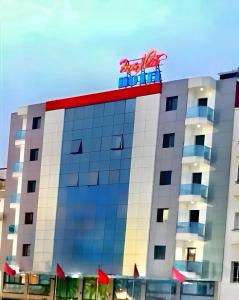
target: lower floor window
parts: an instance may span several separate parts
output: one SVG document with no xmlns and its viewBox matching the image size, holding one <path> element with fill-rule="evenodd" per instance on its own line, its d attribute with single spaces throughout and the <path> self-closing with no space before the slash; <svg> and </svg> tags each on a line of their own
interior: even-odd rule
<svg viewBox="0 0 239 300">
<path fill-rule="evenodd" d="M 232 270 L 231 275 L 231 281 L 234 282 L 239 282 L 239 262 L 232 262 L 232 265 L 231 272 Z"/>
<path fill-rule="evenodd" d="M 22 256 L 30 256 L 30 246 L 32 245 L 28 244 L 23 244 L 22 252 Z"/>
</svg>

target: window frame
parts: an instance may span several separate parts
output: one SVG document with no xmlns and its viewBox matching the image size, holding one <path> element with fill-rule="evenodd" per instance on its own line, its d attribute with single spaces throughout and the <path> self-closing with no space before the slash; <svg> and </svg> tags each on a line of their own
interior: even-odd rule
<svg viewBox="0 0 239 300">
<path fill-rule="evenodd" d="M 155 245 L 154 248 L 154 260 L 165 260 L 166 254 L 166 245 Z M 160 249 L 162 250 L 163 248 L 163 252 L 160 253 L 159 249 Z"/>
<path fill-rule="evenodd" d="M 175 140 L 175 133 L 166 133 L 168 134 L 163 134 L 163 139 L 162 148 L 174 148 Z"/>
<path fill-rule="evenodd" d="M 160 171 L 160 176 L 159 185 L 164 186 L 173 184 L 172 183 L 172 170 L 167 170 L 163 171 Z M 165 177 L 164 179 L 164 175 L 166 176 L 167 173 L 169 175 L 170 173 L 170 177 L 169 178 Z"/>
<path fill-rule="evenodd" d="M 29 161 L 38 161 L 39 155 L 39 148 L 33 148 L 31 149 L 30 150 L 30 154 Z M 36 156 L 36 160 L 35 158 Z"/>
<path fill-rule="evenodd" d="M 36 180 L 28 180 L 27 185 L 27 193 L 35 193 L 36 191 Z M 33 184 L 34 188 L 32 189 L 30 188 L 30 184 Z"/>
<path fill-rule="evenodd" d="M 232 261 L 231 264 L 231 282 L 234 283 L 239 283 L 239 261 Z M 234 275 L 235 269 L 235 265 L 237 265 L 236 268 L 237 269 L 236 272 L 237 273 L 235 277 Z"/>
<path fill-rule="evenodd" d="M 27 225 L 32 225 L 33 223 L 34 217 L 34 213 L 32 212 L 25 212 L 24 224 Z M 28 217 L 27 216 L 31 216 L 28 220 Z"/>
<path fill-rule="evenodd" d="M 36 116 L 38 117 L 33 117 L 32 122 L 32 130 L 40 129 L 41 127 L 41 118 L 42 120 L 41 116 Z"/>
<path fill-rule="evenodd" d="M 22 256 L 25 257 L 29 257 L 31 253 L 30 250 L 31 244 L 30 244 L 26 243 L 28 244 L 23 244 L 22 247 Z"/>
<path fill-rule="evenodd" d="M 157 209 L 156 222 L 159 223 L 164 223 L 168 221 L 169 215 L 169 208 L 159 208 Z M 165 215 L 166 212 L 166 217 Z"/>
<path fill-rule="evenodd" d="M 168 96 L 170 97 L 166 97 L 166 104 L 165 111 L 175 111 L 177 110 L 178 102 L 178 96 Z"/>
</svg>

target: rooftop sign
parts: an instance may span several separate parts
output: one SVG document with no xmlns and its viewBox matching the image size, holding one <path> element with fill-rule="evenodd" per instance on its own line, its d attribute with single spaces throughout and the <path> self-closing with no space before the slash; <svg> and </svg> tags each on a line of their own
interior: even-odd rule
<svg viewBox="0 0 239 300">
<path fill-rule="evenodd" d="M 125 58 L 120 61 L 120 73 L 126 73 L 126 76 L 119 78 L 119 88 L 127 87 L 132 86 L 153 83 L 157 82 L 161 82 L 161 74 L 159 66 L 162 60 L 166 59 L 167 55 L 164 53 L 157 53 L 156 49 L 151 49 L 148 53 L 144 54 L 142 58 L 137 59 L 129 60 Z M 154 70 L 146 73 L 145 70 L 150 68 L 154 68 Z"/>
</svg>

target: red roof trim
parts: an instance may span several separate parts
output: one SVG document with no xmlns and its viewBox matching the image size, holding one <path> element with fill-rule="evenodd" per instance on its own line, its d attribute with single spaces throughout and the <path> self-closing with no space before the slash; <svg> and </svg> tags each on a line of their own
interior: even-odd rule
<svg viewBox="0 0 239 300">
<path fill-rule="evenodd" d="M 157 94 L 161 93 L 162 87 L 162 83 L 156 83 L 152 84 L 140 86 L 130 88 L 120 89 L 109 91 L 98 93 L 84 95 L 61 99 L 48 101 L 45 104 L 45 110 L 48 111 L 60 109 L 70 108 L 90 105 L 116 101 L 138 97 L 153 94 Z"/>
</svg>

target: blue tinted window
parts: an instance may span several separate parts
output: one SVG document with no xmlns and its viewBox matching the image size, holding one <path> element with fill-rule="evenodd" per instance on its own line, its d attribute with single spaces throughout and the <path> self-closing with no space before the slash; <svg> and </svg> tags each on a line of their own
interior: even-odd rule
<svg viewBox="0 0 239 300">
<path fill-rule="evenodd" d="M 73 140 L 71 146 L 71 153 L 74 154 L 81 154 L 82 152 L 82 139 L 77 139 L 79 140 Z"/>
<path fill-rule="evenodd" d="M 111 148 L 112 150 L 116 150 L 123 149 L 123 135 L 113 135 L 112 137 Z"/>
<path fill-rule="evenodd" d="M 119 182 L 119 170 L 111 170 L 109 173 L 109 182 L 110 184 L 114 184 Z"/>
</svg>

